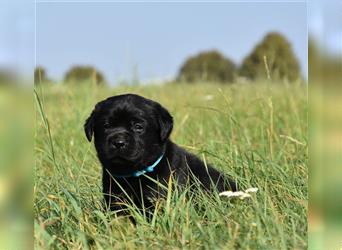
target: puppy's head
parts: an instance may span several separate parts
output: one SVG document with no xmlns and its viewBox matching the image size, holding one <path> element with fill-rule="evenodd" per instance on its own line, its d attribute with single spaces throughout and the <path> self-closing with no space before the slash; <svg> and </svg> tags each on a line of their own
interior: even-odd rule
<svg viewBox="0 0 342 250">
<path fill-rule="evenodd" d="M 137 95 L 128 94 L 124 95 L 114 96 L 98 103 L 85 123 L 84 128 L 88 140 L 91 141 L 94 135 L 95 146 L 102 165 L 113 173 L 120 175 L 128 174 L 141 169 L 151 164 L 163 153 L 166 142 L 173 128 L 173 120 L 169 112 L 158 103 L 147 99 Z"/>
</svg>

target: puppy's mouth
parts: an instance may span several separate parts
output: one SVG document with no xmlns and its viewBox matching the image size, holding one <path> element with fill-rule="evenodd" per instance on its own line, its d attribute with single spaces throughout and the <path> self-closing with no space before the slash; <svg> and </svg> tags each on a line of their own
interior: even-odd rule
<svg viewBox="0 0 342 250">
<path fill-rule="evenodd" d="M 116 155 L 112 155 L 108 157 L 110 161 L 117 162 L 127 162 L 134 163 L 139 159 L 139 155 L 137 154 L 129 156 L 118 154 L 114 154 Z"/>
<path fill-rule="evenodd" d="M 142 153 L 140 150 L 134 150 L 129 148 L 125 149 L 115 149 L 111 148 L 107 153 L 107 157 L 110 161 L 115 162 L 131 163 L 133 164 L 139 161 L 141 157 Z"/>
<path fill-rule="evenodd" d="M 125 156 L 117 155 L 113 155 L 115 156 L 111 156 L 109 159 L 111 163 L 110 167 L 108 170 L 115 174 L 120 175 L 128 175 L 137 170 L 140 166 L 140 159 L 139 157 L 134 155 L 129 157 Z"/>
</svg>

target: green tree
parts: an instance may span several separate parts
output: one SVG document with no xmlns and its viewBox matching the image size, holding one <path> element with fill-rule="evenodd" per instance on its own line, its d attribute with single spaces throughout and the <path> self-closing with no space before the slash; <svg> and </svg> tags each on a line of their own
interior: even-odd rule
<svg viewBox="0 0 342 250">
<path fill-rule="evenodd" d="M 185 62 L 181 67 L 178 74 L 177 80 L 192 83 L 196 81 L 211 81 L 224 83 L 233 82 L 235 77 L 235 66 L 233 62 L 229 59 L 225 57 L 219 52 L 215 50 L 202 52 L 192 57 L 188 58 Z"/>
<path fill-rule="evenodd" d="M 296 57 L 293 52 L 290 44 L 284 36 L 276 32 L 272 32 L 267 34 L 264 38 L 245 59 L 244 59 L 239 71 L 240 75 L 248 78 L 254 80 L 258 78 L 286 79 L 290 81 L 296 80 L 300 78 L 300 67 Z"/>
<path fill-rule="evenodd" d="M 64 78 L 64 82 L 68 83 L 89 82 L 95 83 L 97 85 L 102 85 L 106 83 L 104 76 L 98 70 L 91 66 L 84 66 L 76 65 L 78 66 L 74 66 L 65 74 Z"/>
<path fill-rule="evenodd" d="M 34 71 L 34 84 L 37 84 L 50 82 L 49 77 L 48 79 L 47 74 L 45 68 L 41 66 L 37 66 Z"/>
<path fill-rule="evenodd" d="M 4 68 L 0 68 L 0 86 L 13 86 L 18 84 L 17 74 L 15 74 L 15 72 L 13 70 Z"/>
<path fill-rule="evenodd" d="M 332 54 L 325 53 L 323 49 L 318 46 L 315 40 L 311 37 L 309 37 L 308 50 L 308 62 L 309 78 L 310 82 L 324 84 L 324 86 L 330 85 L 340 84 L 341 73 L 342 67 L 342 58 L 341 54 L 336 54 L 332 55 Z"/>
</svg>

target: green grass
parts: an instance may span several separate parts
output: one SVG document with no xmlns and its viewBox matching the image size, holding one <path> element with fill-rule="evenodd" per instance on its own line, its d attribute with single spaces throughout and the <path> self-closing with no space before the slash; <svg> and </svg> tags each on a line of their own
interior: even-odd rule
<svg viewBox="0 0 342 250">
<path fill-rule="evenodd" d="M 35 203 L 34 207 L 35 219 L 35 246 L 39 249 L 301 249 L 307 248 L 307 179 L 308 175 L 307 158 L 307 91 L 305 86 L 294 85 L 260 84 L 224 86 L 216 84 L 152 86 L 120 87 L 113 89 L 83 87 L 79 88 L 60 85 L 37 88 L 36 110 L 35 149 L 36 162 L 35 175 Z M 101 208 L 101 167 L 97 159 L 93 145 L 88 143 L 83 131 L 83 123 L 91 111 L 95 103 L 109 96 L 129 92 L 137 93 L 160 102 L 173 114 L 175 122 L 172 138 L 174 142 L 193 152 L 234 178 L 244 187 L 258 187 L 259 191 L 251 199 L 231 201 L 221 198 L 215 193 L 209 196 L 202 194 L 195 197 L 175 192 L 170 193 L 166 200 L 159 201 L 152 222 L 148 223 L 141 214 L 136 214 L 138 225 L 133 227 L 127 218 L 116 218 L 113 214 L 104 212 Z M 133 213 L 139 212 L 132 208 Z"/>
</svg>

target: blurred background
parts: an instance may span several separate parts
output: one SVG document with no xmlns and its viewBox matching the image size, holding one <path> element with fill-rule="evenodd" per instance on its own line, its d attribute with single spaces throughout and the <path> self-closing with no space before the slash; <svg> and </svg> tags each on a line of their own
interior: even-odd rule
<svg viewBox="0 0 342 250">
<path fill-rule="evenodd" d="M 0 249 L 28 249 L 33 248 L 33 240 L 32 236 L 33 230 L 32 222 L 33 190 L 33 129 L 34 123 L 33 114 L 32 85 L 33 79 L 34 57 L 34 17 L 35 9 L 34 4 L 27 1 L 9 1 L 5 0 L 0 2 L 0 115 L 1 119 L 0 126 Z"/>
<path fill-rule="evenodd" d="M 5 1 L 0 2 L 0 109 L 2 120 L 0 127 L 0 249 L 25 249 L 32 240 L 32 198 L 34 161 L 32 154 L 34 129 L 32 91 L 33 83 L 39 89 L 55 84 L 90 84 L 107 88 L 123 85 L 167 84 L 181 82 L 192 84 L 213 81 L 225 84 L 250 84 L 266 78 L 282 82 L 294 82 L 309 83 L 309 94 L 310 112 L 308 118 L 310 127 L 309 226 L 309 249 L 342 249 L 342 196 L 338 194 L 342 187 L 342 141 L 341 61 L 342 47 L 341 2 L 337 0 L 323 1 L 252 1 L 209 3 L 176 2 L 160 3 L 149 2 L 111 3 L 39 1 L 35 4 L 25 1 Z M 18 240 L 17 233 L 23 241 Z"/>
<path fill-rule="evenodd" d="M 163 83 L 175 80 L 215 80 L 214 75 L 219 75 L 211 70 L 222 71 L 221 82 L 234 82 L 240 78 L 252 78 L 265 76 L 263 55 L 267 56 L 268 63 L 272 72 L 277 67 L 277 77 L 285 78 L 285 71 L 290 75 L 290 81 L 302 77 L 307 78 L 307 37 L 306 2 L 288 3 L 274 3 L 270 2 L 260 3 L 163 3 L 84 3 L 56 3 L 41 3 L 37 4 L 36 27 L 36 64 L 41 67 L 44 77 L 54 82 L 68 82 L 72 77 L 72 70 L 95 70 L 99 81 L 112 86 L 119 84 L 136 84 Z M 207 69 L 199 68 L 207 62 Z M 282 64 L 279 59 L 287 60 Z M 283 54 L 283 58 L 279 57 L 279 52 Z M 196 70 L 203 72 L 197 74 Z"/>
<path fill-rule="evenodd" d="M 342 114 L 341 82 L 342 74 L 342 18 L 341 20 L 342 6 L 341 1 L 332 0 L 330 1 L 322 1 L 314 0 L 309 2 L 309 13 L 308 17 L 309 25 L 309 102 L 310 106 L 309 119 L 309 139 L 310 143 L 309 150 L 309 217 L 309 245 L 311 249 L 342 249 L 342 196 L 334 194 L 342 189 Z"/>
</svg>

